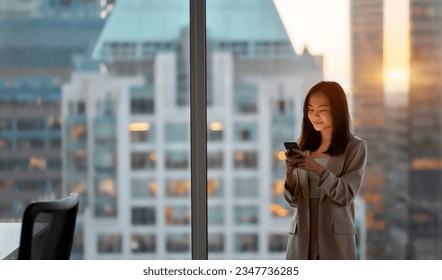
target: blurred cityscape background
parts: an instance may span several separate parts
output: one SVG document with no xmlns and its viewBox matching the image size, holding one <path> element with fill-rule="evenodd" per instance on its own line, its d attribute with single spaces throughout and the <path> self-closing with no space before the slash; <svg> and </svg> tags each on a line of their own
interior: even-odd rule
<svg viewBox="0 0 442 280">
<path fill-rule="evenodd" d="M 0 2 L 0 220 L 4 222 L 20 220 L 25 206 L 34 200 L 57 198 L 77 191 L 81 197 L 72 259 L 191 259 L 190 208 L 190 159 L 189 0 L 6 0 Z M 324 54 L 312 54 L 307 43 L 300 51 L 293 47 L 297 39 L 289 36 L 290 28 L 281 18 L 283 7 L 270 0 L 207 0 L 207 57 L 208 241 L 209 259 L 284 259 L 288 227 L 293 211 L 284 200 L 282 194 L 285 167 L 282 142 L 299 138 L 304 97 L 311 86 L 327 77 L 324 73 L 325 64 L 332 59 Z M 442 259 L 442 0 L 406 0 L 408 42 L 406 62 L 409 69 L 400 87 L 386 88 L 385 41 L 390 33 L 385 31 L 385 2 L 381 0 L 347 0 L 349 15 L 348 31 L 350 40 L 348 85 L 344 82 L 351 108 L 355 134 L 367 141 L 369 151 L 368 164 L 363 189 L 356 201 L 358 258 L 363 259 Z"/>
</svg>

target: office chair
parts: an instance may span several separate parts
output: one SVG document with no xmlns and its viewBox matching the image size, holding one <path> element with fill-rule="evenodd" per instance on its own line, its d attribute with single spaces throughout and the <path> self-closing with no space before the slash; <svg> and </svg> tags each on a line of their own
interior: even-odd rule
<svg viewBox="0 0 442 280">
<path fill-rule="evenodd" d="M 27 206 L 23 215 L 22 226 L 18 256 L 18 260 L 69 260 L 71 252 L 79 201 L 78 193 L 71 193 L 70 195 L 62 199 L 50 201 L 33 202 Z"/>
</svg>

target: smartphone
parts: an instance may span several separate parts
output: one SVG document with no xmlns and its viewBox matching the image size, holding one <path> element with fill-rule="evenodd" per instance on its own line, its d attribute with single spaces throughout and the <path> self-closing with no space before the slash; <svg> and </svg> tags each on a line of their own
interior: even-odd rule
<svg viewBox="0 0 442 280">
<path fill-rule="evenodd" d="M 289 157 L 291 157 L 297 154 L 296 152 L 291 149 L 296 149 L 300 150 L 300 148 L 297 142 L 284 142 L 284 147 L 288 150 L 289 150 L 288 158 Z"/>
<path fill-rule="evenodd" d="M 287 150 L 290 149 L 297 149 L 299 150 L 300 148 L 297 142 L 284 142 L 284 146 Z"/>
</svg>

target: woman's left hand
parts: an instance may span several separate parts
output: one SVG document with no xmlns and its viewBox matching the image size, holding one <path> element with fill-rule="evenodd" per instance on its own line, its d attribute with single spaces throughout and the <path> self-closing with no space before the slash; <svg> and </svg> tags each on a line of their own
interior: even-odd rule
<svg viewBox="0 0 442 280">
<path fill-rule="evenodd" d="M 320 176 L 321 176 L 325 169 L 322 165 L 315 161 L 313 157 L 306 152 L 299 150 L 294 150 L 302 156 L 302 160 L 301 158 L 300 161 L 297 165 L 298 168 L 308 171 L 311 171 L 316 173 Z"/>
</svg>

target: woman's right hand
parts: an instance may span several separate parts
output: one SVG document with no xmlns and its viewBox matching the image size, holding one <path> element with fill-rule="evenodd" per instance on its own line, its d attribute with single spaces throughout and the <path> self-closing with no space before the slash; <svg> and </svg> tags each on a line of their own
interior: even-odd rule
<svg viewBox="0 0 442 280">
<path fill-rule="evenodd" d="M 294 172 L 295 169 L 298 168 L 298 164 L 303 160 L 303 157 L 298 154 L 299 150 L 288 150 L 285 152 L 286 160 L 286 185 L 291 193 L 293 193 L 294 188 L 296 184 L 295 181 L 296 183 Z M 293 152 L 297 152 L 294 155 Z"/>
<path fill-rule="evenodd" d="M 303 157 L 298 153 L 300 151 L 295 149 L 296 150 L 288 150 L 285 152 L 286 160 L 285 158 L 286 164 L 286 175 L 293 174 L 294 171 L 297 167 L 298 169 L 298 164 L 303 161 Z M 296 152 L 294 155 L 293 152 Z"/>
</svg>

